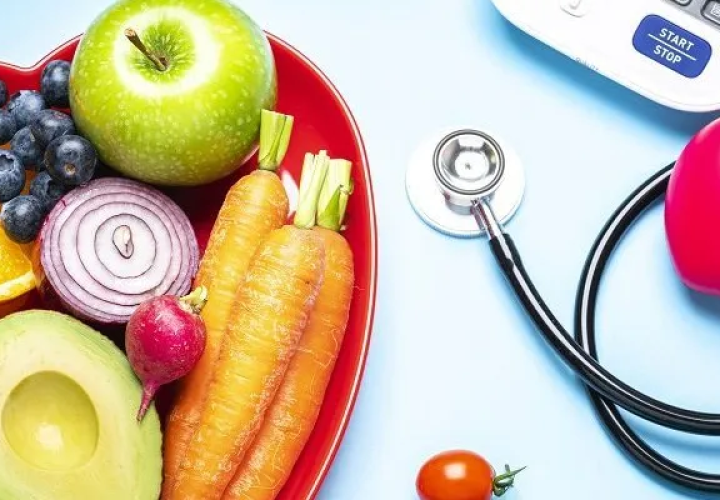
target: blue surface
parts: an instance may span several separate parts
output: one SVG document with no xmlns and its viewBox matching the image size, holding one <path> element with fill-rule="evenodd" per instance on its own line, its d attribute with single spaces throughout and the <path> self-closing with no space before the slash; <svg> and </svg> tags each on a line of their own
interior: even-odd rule
<svg viewBox="0 0 720 500">
<path fill-rule="evenodd" d="M 635 467 L 621 454 L 596 421 L 580 385 L 540 340 L 502 281 L 483 240 L 455 240 L 433 232 L 416 217 L 404 197 L 404 176 L 407 159 L 419 141 L 442 126 L 490 127 L 512 142 L 526 163 L 528 188 L 524 204 L 510 226 L 538 288 L 561 320 L 571 325 L 575 287 L 587 250 L 607 216 L 641 180 L 676 157 L 686 140 L 713 116 L 672 112 L 625 90 L 521 34 L 501 19 L 488 0 L 361 0 L 350 1 L 246 0 L 240 4 L 268 29 L 297 46 L 324 69 L 346 97 L 362 128 L 370 156 L 379 217 L 381 266 L 376 327 L 364 384 L 348 434 L 320 498 L 324 500 L 414 500 L 414 477 L 420 464 L 436 451 L 458 447 L 475 449 L 496 464 L 528 465 L 508 500 L 670 500 L 707 497 L 673 489 Z M 631 384 L 667 401 L 707 411 L 720 411 L 716 381 L 720 377 L 720 309 L 717 301 L 686 292 L 674 276 L 664 241 L 660 206 L 643 219 L 621 247 L 603 287 L 599 307 L 600 352 L 606 365 Z M 27 0 L 5 9 L 0 38 L 0 59 L 28 65 L 53 46 L 83 30 L 106 1 L 64 0 L 61 7 L 49 0 Z M 720 471 L 720 441 L 686 436 L 640 423 L 634 427 L 677 460 L 709 470 Z"/>
</svg>

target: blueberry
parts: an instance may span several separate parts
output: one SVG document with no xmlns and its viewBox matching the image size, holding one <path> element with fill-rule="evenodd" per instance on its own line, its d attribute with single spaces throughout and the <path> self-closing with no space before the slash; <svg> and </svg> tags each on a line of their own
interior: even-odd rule
<svg viewBox="0 0 720 500">
<path fill-rule="evenodd" d="M 17 126 L 13 117 L 8 111 L 4 110 L 0 110 L 0 145 L 3 145 L 9 142 L 17 131 Z"/>
<path fill-rule="evenodd" d="M 93 178 L 98 161 L 95 149 L 87 139 L 77 135 L 64 135 L 53 140 L 48 146 L 45 152 L 44 159 L 45 167 L 51 177 L 66 186 L 76 186 L 86 183 Z"/>
<path fill-rule="evenodd" d="M 40 143 L 36 140 L 29 127 L 24 127 L 17 131 L 10 142 L 10 148 L 18 157 L 25 168 L 30 168 L 35 167 L 39 169 L 43 166 L 42 162 L 43 158 L 43 149 Z"/>
<path fill-rule="evenodd" d="M 0 150 L 0 202 L 4 203 L 18 196 L 22 191 L 24 187 L 26 179 L 25 169 L 16 154 L 11 151 L 5 150 Z"/>
<path fill-rule="evenodd" d="M 65 113 L 51 109 L 46 109 L 39 112 L 36 119 L 29 125 L 32 134 L 41 146 L 45 147 L 56 138 L 65 135 L 75 135 L 76 131 L 73 119 Z"/>
<path fill-rule="evenodd" d="M 45 170 L 36 175 L 30 184 L 29 193 L 34 196 L 42 202 L 46 212 L 49 212 L 63 195 L 67 193 L 68 189 L 52 178 Z"/>
<path fill-rule="evenodd" d="M 3 205 L 0 214 L 0 221 L 7 236 L 12 240 L 20 244 L 29 243 L 36 239 L 42 226 L 46 213 L 43 203 L 37 197 L 30 195 L 19 195 Z"/>
<path fill-rule="evenodd" d="M 41 92 L 48 106 L 69 107 L 68 91 L 68 87 L 70 68 L 70 63 L 62 60 L 53 60 L 46 65 L 41 75 Z"/>
<path fill-rule="evenodd" d="M 29 90 L 21 90 L 11 95 L 7 105 L 7 110 L 12 113 L 16 121 L 18 128 L 22 128 L 30 124 L 37 116 L 40 111 L 47 108 L 45 100 L 40 92 Z"/>
<path fill-rule="evenodd" d="M 0 80 L 0 107 L 4 106 L 7 100 L 7 87 L 4 81 Z"/>
</svg>

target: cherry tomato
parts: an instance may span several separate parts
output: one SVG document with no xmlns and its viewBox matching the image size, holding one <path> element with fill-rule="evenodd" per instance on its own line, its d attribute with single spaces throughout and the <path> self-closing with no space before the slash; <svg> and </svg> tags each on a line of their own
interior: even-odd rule
<svg viewBox="0 0 720 500">
<path fill-rule="evenodd" d="M 464 450 L 450 450 L 438 454 L 432 457 L 424 463 L 419 472 L 416 481 L 416 488 L 421 500 L 489 500 L 494 496 L 502 496 L 513 484 L 515 475 L 524 469 L 512 471 L 507 466 L 504 474 L 497 476 L 493 467 L 485 458 L 473 452 Z"/>
</svg>

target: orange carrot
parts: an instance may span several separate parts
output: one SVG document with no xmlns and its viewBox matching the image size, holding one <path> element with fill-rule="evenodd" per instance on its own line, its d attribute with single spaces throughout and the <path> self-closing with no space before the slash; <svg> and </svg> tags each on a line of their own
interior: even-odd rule
<svg viewBox="0 0 720 500">
<path fill-rule="evenodd" d="M 292 126 L 292 117 L 284 117 L 280 131 L 274 135 L 283 139 L 281 144 L 268 155 L 266 144 L 278 145 L 278 141 L 270 142 L 266 136 L 261 138 L 261 169 L 243 177 L 231 187 L 226 196 L 213 227 L 195 282 L 195 287 L 203 285 L 209 290 L 208 301 L 201 314 L 207 329 L 206 346 L 202 357 L 194 368 L 179 384 L 179 391 L 168 418 L 165 431 L 164 446 L 164 473 L 163 498 L 167 497 L 189 441 L 195 431 L 224 335 L 230 311 L 239 285 L 244 277 L 251 258 L 264 238 L 272 231 L 281 227 L 285 223 L 289 208 L 289 200 L 281 181 L 274 171 L 282 160 L 287 148 L 288 135 Z M 285 116 L 275 113 L 263 112 L 263 126 L 271 119 Z M 264 126 L 261 133 L 266 133 L 268 127 Z"/>
<path fill-rule="evenodd" d="M 170 500 L 219 500 L 261 426 L 267 409 L 272 402 L 294 355 L 323 281 L 325 265 L 325 248 L 318 232 L 303 229 L 302 218 L 310 216 L 314 222 L 314 211 L 327 168 L 327 157 L 321 154 L 317 160 L 306 161 L 300 183 L 300 199 L 296 216 L 295 223 L 273 231 L 261 244 L 250 263 L 245 278 L 239 288 L 227 323 L 225 337 L 214 369 L 196 430 L 189 443 L 169 494 Z"/>
<path fill-rule="evenodd" d="M 320 200 L 321 206 L 316 231 L 322 238 L 326 257 L 323 283 L 294 357 L 260 430 L 225 493 L 222 500 L 274 500 L 282 489 L 307 442 L 315 425 L 343 341 L 348 320 L 354 285 L 354 268 L 352 251 L 346 239 L 338 232 L 343 218 L 349 189 L 350 163 L 338 160 L 332 160 Z M 339 193 L 337 198 L 331 194 Z"/>
</svg>

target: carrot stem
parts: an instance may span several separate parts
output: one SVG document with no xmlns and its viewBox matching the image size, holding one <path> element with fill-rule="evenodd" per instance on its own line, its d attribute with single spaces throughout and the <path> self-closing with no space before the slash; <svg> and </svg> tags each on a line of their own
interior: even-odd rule
<svg viewBox="0 0 720 500">
<path fill-rule="evenodd" d="M 263 109 L 261 112 L 261 118 L 258 168 L 264 170 L 275 171 L 283 161 L 287 152 L 291 136 L 294 123 L 294 117 L 277 112 Z"/>
<path fill-rule="evenodd" d="M 316 156 L 308 152 L 305 157 L 300 178 L 298 207 L 294 219 L 294 225 L 299 228 L 307 229 L 311 229 L 315 226 L 316 220 L 317 208 L 319 196 L 329 168 L 330 160 L 325 150 L 321 150 Z"/>
<path fill-rule="evenodd" d="M 331 159 L 329 165 L 328 172 L 321 190 L 318 202 L 317 225 L 335 231 L 339 231 L 343 229 L 343 223 L 349 197 L 353 190 L 352 177 L 351 179 L 352 162 L 342 159 Z"/>
</svg>

